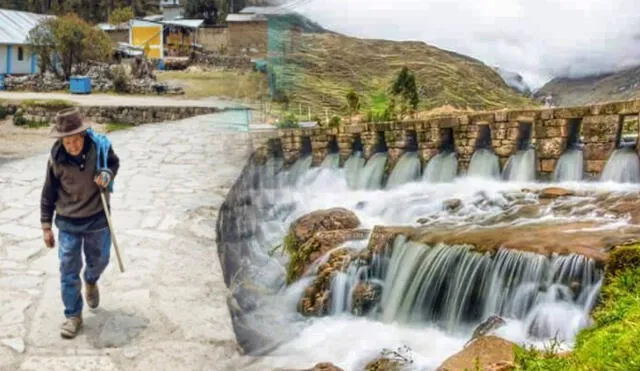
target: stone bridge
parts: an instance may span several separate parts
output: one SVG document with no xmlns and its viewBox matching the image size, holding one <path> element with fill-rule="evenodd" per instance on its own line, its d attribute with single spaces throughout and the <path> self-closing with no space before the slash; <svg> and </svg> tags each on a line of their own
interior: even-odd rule
<svg viewBox="0 0 640 371">
<path fill-rule="evenodd" d="M 459 172 L 465 171 L 474 152 L 481 148 L 492 149 L 499 157 L 503 168 L 509 156 L 522 149 L 535 148 L 538 178 L 547 179 L 553 172 L 557 162 L 565 151 L 573 146 L 582 147 L 584 152 L 584 168 L 588 176 L 595 177 L 601 173 L 612 152 L 621 145 L 624 124 L 628 121 L 636 121 L 634 134 L 637 138 L 638 130 L 637 121 L 640 114 L 640 100 L 634 100 L 579 107 L 521 110 L 505 110 L 490 112 L 441 116 L 422 121 L 355 124 L 338 128 L 308 128 L 280 130 L 272 135 L 267 144 L 259 149 L 258 158 L 265 158 L 269 156 L 282 156 L 286 164 L 291 164 L 303 155 L 313 155 L 313 165 L 318 165 L 330 153 L 340 153 L 341 164 L 355 151 L 361 150 L 367 159 L 377 152 L 387 151 L 389 155 L 389 166 L 387 170 L 391 171 L 402 154 L 408 151 L 417 151 L 424 165 L 441 150 L 453 150 L 458 154 Z"/>
</svg>

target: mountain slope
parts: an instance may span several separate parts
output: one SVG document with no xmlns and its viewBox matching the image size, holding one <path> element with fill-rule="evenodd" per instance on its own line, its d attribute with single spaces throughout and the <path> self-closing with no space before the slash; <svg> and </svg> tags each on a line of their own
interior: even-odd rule
<svg viewBox="0 0 640 371">
<path fill-rule="evenodd" d="M 298 45 L 285 59 L 280 84 L 292 103 L 310 105 L 314 112 L 324 112 L 324 108 L 329 108 L 333 112 L 341 112 L 346 102 L 344 97 L 351 88 L 361 96 L 362 111 L 384 108 L 388 99 L 387 89 L 402 67 L 406 66 L 415 73 L 421 101 L 419 110 L 428 110 L 444 106 L 478 110 L 529 106 L 533 105 L 533 101 L 520 95 L 508 86 L 496 71 L 479 61 L 469 57 L 439 49 L 421 42 L 401 42 L 381 40 L 366 40 L 331 33 L 321 34 L 303 34 L 299 36 Z"/>
<path fill-rule="evenodd" d="M 506 84 L 520 93 L 526 95 L 531 95 L 531 89 L 520 74 L 498 67 L 494 67 L 495 71 L 502 77 Z"/>
<path fill-rule="evenodd" d="M 636 98 L 640 98 L 640 66 L 616 73 L 585 77 L 577 79 L 561 78 L 557 78 L 544 85 L 535 95 L 536 99 L 541 100 L 546 96 L 551 95 L 551 101 L 554 105 L 559 106 L 581 105 L 611 101 L 626 100 Z"/>
</svg>

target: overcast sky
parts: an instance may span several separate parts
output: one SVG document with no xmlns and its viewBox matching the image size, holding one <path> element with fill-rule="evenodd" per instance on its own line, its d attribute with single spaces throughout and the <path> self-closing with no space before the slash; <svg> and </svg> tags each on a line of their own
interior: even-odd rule
<svg viewBox="0 0 640 371">
<path fill-rule="evenodd" d="M 568 76 L 577 77 L 595 73 L 612 71 L 635 65 L 640 65 L 640 0 L 293 0 L 297 10 L 331 30 L 353 36 L 399 40 L 421 40 L 436 46 L 478 58 L 487 64 L 520 73 L 531 87 L 537 88 L 555 76 Z"/>
</svg>

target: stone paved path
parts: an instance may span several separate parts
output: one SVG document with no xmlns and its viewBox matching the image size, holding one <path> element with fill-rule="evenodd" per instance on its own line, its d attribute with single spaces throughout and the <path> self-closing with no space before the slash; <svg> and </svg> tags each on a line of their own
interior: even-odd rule
<svg viewBox="0 0 640 371">
<path fill-rule="evenodd" d="M 237 369 L 228 363 L 239 359 L 226 304 L 226 288 L 223 282 L 215 245 L 215 221 L 217 209 L 240 172 L 250 150 L 249 134 L 230 122 L 238 121 L 234 112 L 183 120 L 176 123 L 149 125 L 110 135 L 122 162 L 113 197 L 113 214 L 126 270 L 125 274 L 119 273 L 114 253 L 110 265 L 101 281 L 101 307 L 94 311 L 84 309 L 85 327 L 75 340 L 62 340 L 59 335 L 59 326 L 63 319 L 59 287 L 57 251 L 44 248 L 39 227 L 39 200 L 45 169 L 46 154 L 0 165 L 0 370 L 220 370 Z"/>
</svg>

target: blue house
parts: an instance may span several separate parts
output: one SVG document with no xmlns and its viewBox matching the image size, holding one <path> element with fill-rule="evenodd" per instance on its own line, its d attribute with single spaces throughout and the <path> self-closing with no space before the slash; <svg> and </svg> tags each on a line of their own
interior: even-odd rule
<svg viewBox="0 0 640 371">
<path fill-rule="evenodd" d="M 38 73 L 37 57 L 29 50 L 27 42 L 27 37 L 30 30 L 37 26 L 40 21 L 50 16 L 26 12 L 16 11 L 4 9 L 0 9 L 0 75 L 9 74 L 13 75 Z"/>
</svg>

